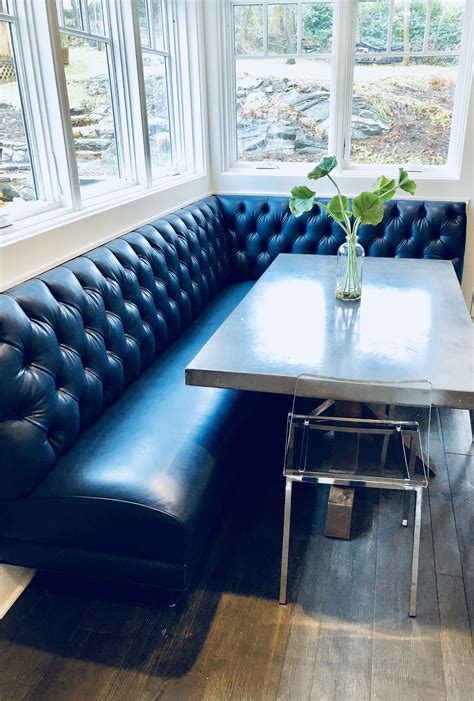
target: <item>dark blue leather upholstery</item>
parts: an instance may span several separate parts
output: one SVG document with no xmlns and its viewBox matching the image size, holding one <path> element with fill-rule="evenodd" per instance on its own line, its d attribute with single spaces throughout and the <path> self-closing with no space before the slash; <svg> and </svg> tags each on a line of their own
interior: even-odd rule
<svg viewBox="0 0 474 701">
<path fill-rule="evenodd" d="M 289 214 L 286 197 L 230 196 L 210 197 L 130 233 L 0 295 L 0 561 L 39 567 L 54 567 L 157 583 L 176 588 L 186 587 L 229 479 L 231 458 L 237 435 L 246 435 L 254 425 L 255 399 L 232 392 L 185 387 L 184 368 L 251 284 L 280 252 L 335 254 L 344 237 L 319 206 L 297 220 Z M 412 200 L 386 203 L 384 221 L 377 227 L 362 227 L 359 235 L 368 255 L 451 259 L 460 277 L 465 243 L 466 216 L 464 204 L 433 203 Z"/>
<path fill-rule="evenodd" d="M 249 422 L 255 419 L 259 404 L 257 396 L 200 387 L 189 387 L 184 384 L 184 369 L 251 286 L 247 281 L 226 288 L 202 313 L 199 324 L 192 324 L 123 394 L 79 439 L 27 497 L 0 501 L 0 532 L 5 540 L 0 542 L 0 560 L 10 540 L 36 544 L 30 551 L 28 565 L 42 565 L 36 558 L 42 547 L 73 548 L 81 559 L 83 551 L 101 552 L 114 557 L 128 558 L 136 578 L 144 560 L 152 560 L 158 567 L 160 584 L 179 589 L 185 588 L 214 520 L 235 462 L 235 446 L 251 440 Z"/>
<path fill-rule="evenodd" d="M 218 198 L 223 210 L 225 224 L 230 235 L 233 274 L 238 279 L 257 279 L 280 252 L 289 253 L 336 254 L 338 248 L 344 241 L 344 235 L 340 227 L 317 205 L 309 212 L 298 218 L 293 217 L 288 210 L 288 197 L 264 196 L 220 195 Z M 386 202 L 383 222 L 376 226 L 363 225 L 359 231 L 359 238 L 367 256 L 451 259 L 459 279 L 461 279 L 466 233 L 466 208 L 464 203 L 425 202 L 411 199 Z M 321 198 L 322 203 L 328 203 L 327 199 Z"/>
<path fill-rule="evenodd" d="M 219 206 L 215 198 L 209 198 L 129 234 L 0 295 L 0 363 L 2 382 L 0 405 L 0 445 L 4 446 L 2 467 L 0 471 L 0 497 L 16 498 L 30 492 L 55 463 L 77 440 L 81 431 L 98 419 L 101 414 L 163 349 L 180 334 L 228 281 L 230 273 L 228 246 Z"/>
</svg>

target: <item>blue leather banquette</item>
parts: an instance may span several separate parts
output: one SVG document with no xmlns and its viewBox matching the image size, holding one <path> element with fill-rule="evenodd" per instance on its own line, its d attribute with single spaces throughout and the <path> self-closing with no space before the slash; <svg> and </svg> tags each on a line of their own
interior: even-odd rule
<svg viewBox="0 0 474 701">
<path fill-rule="evenodd" d="M 335 254 L 344 235 L 319 206 L 297 220 L 288 212 L 287 197 L 211 196 L 132 232 L 1 294 L 0 304 L 0 562 L 153 584 L 182 591 L 188 586 L 240 455 L 237 448 L 248 456 L 258 415 L 270 415 L 277 398 L 184 385 L 184 368 L 279 252 Z M 367 255 L 451 259 L 459 278 L 462 273 L 466 226 L 465 204 L 408 201 L 386 202 L 384 220 L 378 227 L 361 227 L 360 238 Z M 258 432 L 267 430 L 259 420 Z"/>
</svg>

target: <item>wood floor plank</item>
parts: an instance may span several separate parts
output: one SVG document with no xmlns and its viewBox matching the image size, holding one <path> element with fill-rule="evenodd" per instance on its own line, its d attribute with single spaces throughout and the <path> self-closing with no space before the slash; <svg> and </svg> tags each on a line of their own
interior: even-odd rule
<svg viewBox="0 0 474 701">
<path fill-rule="evenodd" d="M 117 675 L 126 650 L 133 642 L 129 639 L 119 638 L 108 633 L 98 633 L 76 629 L 64 647 L 63 655 L 56 657 L 37 686 L 32 690 L 32 699 L 38 699 L 56 701 L 85 701 L 103 698 L 109 689 L 113 679 Z"/>
<path fill-rule="evenodd" d="M 445 450 L 444 439 L 439 412 L 436 410 L 433 415 L 430 448 L 430 452 L 436 467 L 436 476 L 431 477 L 429 487 L 429 496 L 435 559 L 435 568 L 437 573 L 461 577 L 462 573 L 453 506 Z"/>
<path fill-rule="evenodd" d="M 452 493 L 458 542 L 459 546 L 463 579 L 472 634 L 474 635 L 474 547 L 473 543 L 474 537 L 474 456 L 458 454 L 447 454 L 447 461 Z"/>
<path fill-rule="evenodd" d="M 402 509 L 400 494 L 384 491 L 381 497 L 377 550 L 376 596 L 373 643 L 371 699 L 393 700 L 444 699 L 446 695 L 439 625 L 439 618 L 429 506 L 426 497 L 423 504 L 418 597 L 418 616 L 414 619 L 408 618 L 410 572 L 412 545 L 412 522 L 407 529 L 400 526 Z"/>
<path fill-rule="evenodd" d="M 8 622 L 10 611 L 0 625 L 0 699 L 17 701 L 30 698 L 34 689 L 41 681 L 50 667 L 61 657 L 69 639 L 77 624 L 87 603 L 83 601 L 77 602 L 74 597 L 52 593 L 45 589 L 39 598 L 37 606 L 33 607 L 30 616 L 16 619 L 15 626 L 10 626 Z M 42 586 L 40 580 L 32 585 L 38 588 Z"/>
<path fill-rule="evenodd" d="M 293 607 L 293 615 L 276 698 L 282 701 L 298 701 L 310 698 L 313 686 L 313 678 L 316 671 L 316 661 L 322 613 L 322 604 L 329 581 L 327 576 L 335 540 L 324 536 L 326 506 L 328 490 L 320 487 L 317 491 L 309 528 L 299 534 L 297 526 L 293 531 L 290 540 L 290 582 L 292 570 L 292 548 L 293 550 L 293 567 L 295 555 L 300 558 L 301 575 L 298 582 L 294 582 L 294 586 L 289 588 L 289 601 L 294 603 L 286 604 Z M 297 519 L 298 507 L 293 506 L 294 520 Z M 307 485 L 300 485 L 301 490 L 314 488 Z"/>
<path fill-rule="evenodd" d="M 441 630 L 441 643 L 443 658 L 443 665 L 448 699 L 457 700 L 466 700 L 474 698 L 474 658 L 463 582 L 461 578 L 442 575 L 437 576 Z"/>
<path fill-rule="evenodd" d="M 458 410 L 446 408 L 440 408 L 440 412 L 443 435 L 446 451 L 450 453 L 456 453 L 468 455 L 474 455 L 474 444 L 472 438 L 472 432 L 470 418 L 468 410 Z"/>
<path fill-rule="evenodd" d="M 322 605 L 322 612 L 311 695 L 315 699 L 346 699 L 362 700 L 370 698 L 375 589 L 378 520 L 377 515 L 380 496 L 378 490 L 358 489 L 356 509 L 365 516 L 363 530 L 357 534 L 350 543 L 338 541 L 333 544 L 330 563 L 326 574 L 328 581 Z"/>
<path fill-rule="evenodd" d="M 324 539 L 325 489 L 295 485 L 289 576 L 289 604 L 279 607 L 278 596 L 283 498 L 281 473 L 236 497 L 204 557 L 198 576 L 187 598 L 173 608 L 118 598 L 106 593 L 101 596 L 51 585 L 40 574 L 0 624 L 0 700 L 5 701 L 28 699 L 93 699 L 124 700 L 275 701 L 342 699 L 461 700 L 473 698 L 469 682 L 469 626 L 474 620 L 474 456 L 466 453 L 462 431 L 459 445 L 451 438 L 453 452 L 445 454 L 443 443 L 451 420 L 446 413 L 435 433 L 432 451 L 441 468 L 431 482 L 431 510 L 426 496 L 424 502 L 417 620 L 408 617 L 412 530 L 401 528 L 402 494 L 382 491 L 379 506 L 370 502 L 376 490 L 364 490 L 354 510 L 364 517 L 351 542 Z"/>
<path fill-rule="evenodd" d="M 258 507 L 235 514 L 226 542 L 210 578 L 204 595 L 215 593 L 213 616 L 207 621 L 205 638 L 200 641 L 199 652 L 194 659 L 189 661 L 187 674 L 183 674 L 183 667 L 178 667 L 165 680 L 159 667 L 152 670 L 141 697 L 145 700 L 155 698 L 160 694 L 169 699 L 190 698 L 261 699 L 275 697 L 288 633 L 291 609 L 279 606 L 277 597 L 279 578 L 282 514 L 283 481 L 280 476 L 275 482 L 253 496 Z M 172 652 L 175 656 L 180 642 L 192 642 L 194 622 L 185 618 L 179 625 Z"/>
</svg>

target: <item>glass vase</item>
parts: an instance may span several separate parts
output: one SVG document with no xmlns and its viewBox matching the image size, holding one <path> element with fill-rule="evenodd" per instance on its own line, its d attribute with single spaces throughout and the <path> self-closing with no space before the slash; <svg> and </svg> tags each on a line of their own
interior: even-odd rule
<svg viewBox="0 0 474 701">
<path fill-rule="evenodd" d="M 356 241 L 351 239 L 347 239 L 339 248 L 337 252 L 336 285 L 336 297 L 341 300 L 346 301 L 356 301 L 361 298 L 362 286 L 362 281 L 363 259 L 365 254 L 363 247 Z"/>
</svg>

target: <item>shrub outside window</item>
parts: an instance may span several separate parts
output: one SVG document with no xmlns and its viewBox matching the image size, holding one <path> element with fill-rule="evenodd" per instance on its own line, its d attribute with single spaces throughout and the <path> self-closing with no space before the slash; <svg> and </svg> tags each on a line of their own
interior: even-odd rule
<svg viewBox="0 0 474 701">
<path fill-rule="evenodd" d="M 414 170 L 435 170 L 448 165 L 453 142 L 453 125 L 462 57 L 468 53 L 466 0 L 346 0 L 341 4 L 327 0 L 229 0 L 233 65 L 235 140 L 235 161 L 254 162 L 256 166 L 268 167 L 268 162 L 315 162 L 331 150 L 345 167 L 368 169 L 373 164 L 409 165 Z M 468 90 L 468 81 L 463 74 L 462 89 Z"/>
<path fill-rule="evenodd" d="M 454 100 L 458 74 L 464 15 L 464 0 L 360 0 L 357 5 L 355 52 L 352 105 L 350 162 L 359 164 L 376 163 L 407 163 L 429 166 L 446 165 L 448 157 Z"/>
</svg>

